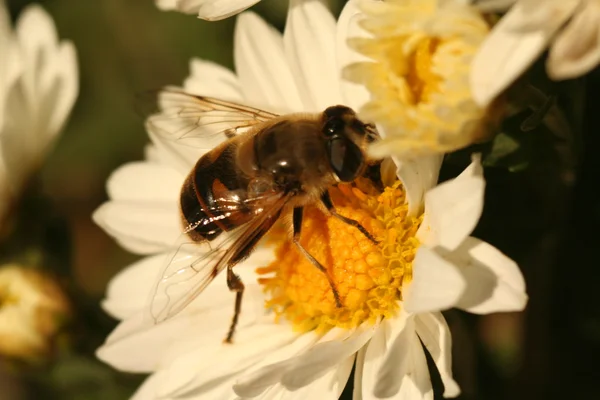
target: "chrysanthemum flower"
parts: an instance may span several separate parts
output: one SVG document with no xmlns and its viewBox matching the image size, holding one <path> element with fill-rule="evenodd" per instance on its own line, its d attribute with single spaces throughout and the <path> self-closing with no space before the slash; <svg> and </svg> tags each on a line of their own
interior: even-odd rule
<svg viewBox="0 0 600 400">
<path fill-rule="evenodd" d="M 15 265 L 2 265 L 0 269 L 0 354 L 5 356 L 23 359 L 35 359 L 46 356 L 51 349 L 54 337 L 69 314 L 69 308 L 68 303 L 63 293 L 55 281 L 50 277 L 36 270 L 28 269 Z"/>
<path fill-rule="evenodd" d="M 365 86 L 370 94 L 370 100 L 358 111 L 362 117 L 376 123 L 385 139 L 371 146 L 370 152 L 373 156 L 406 155 L 441 153 L 459 149 L 480 140 L 486 136 L 489 123 L 485 109 L 474 103 L 469 85 L 469 75 L 471 60 L 490 29 L 479 11 L 458 0 L 393 0 L 385 1 L 365 0 L 357 2 L 365 14 L 350 33 L 350 46 L 363 56 L 345 69 L 345 78 Z"/>
<path fill-rule="evenodd" d="M 261 0 L 156 0 L 157 6 L 164 10 L 175 10 L 189 14 L 197 14 L 199 18 L 207 20 L 220 20 L 236 14 L 250 7 Z"/>
<path fill-rule="evenodd" d="M 471 79 L 474 96 L 480 105 L 485 106 L 512 83 L 549 47 L 549 55 L 546 65 L 549 76 L 556 80 L 571 79 L 585 74 L 600 64 L 600 0 L 518 0 L 493 29 L 474 59 Z"/>
<path fill-rule="evenodd" d="M 122 321 L 97 353 L 101 359 L 124 371 L 153 373 L 135 395 L 134 399 L 177 398 L 233 399 L 237 398 L 338 399 L 355 364 L 355 398 L 432 398 L 433 394 L 423 344 L 438 367 L 448 397 L 460 393 L 451 373 L 451 336 L 440 310 L 456 306 L 477 313 L 523 309 L 526 301 L 523 279 L 515 263 L 488 244 L 469 236 L 482 210 L 484 183 L 478 159 L 458 178 L 434 188 L 440 163 L 437 157 L 412 161 L 403 165 L 386 176 L 386 189 L 378 192 L 367 180 L 359 180 L 353 185 L 341 185 L 330 191 L 338 213 L 357 219 L 380 240 L 380 246 L 372 243 L 354 229 L 313 209 L 307 209 L 301 239 L 305 247 L 326 265 L 345 307 L 337 308 L 324 274 L 305 261 L 275 228 L 266 244 L 235 268 L 246 286 L 241 317 L 233 344 L 223 344 L 232 314 L 234 295 L 228 291 L 224 276 L 220 276 L 181 313 L 156 325 L 147 323 L 146 304 L 167 255 L 181 232 L 178 210 L 178 194 L 184 179 L 203 150 L 164 140 L 150 132 L 153 143 L 148 149 L 146 161 L 123 165 L 108 181 L 109 202 L 98 208 L 93 219 L 128 250 L 149 256 L 122 271 L 110 284 L 103 306 L 109 313 Z M 247 104 L 262 104 L 273 109 L 296 112 L 321 110 L 333 104 L 345 104 L 355 108 L 367 99 L 362 88 L 344 84 L 339 73 L 351 51 L 346 46 L 346 26 L 357 11 L 352 5 L 346 7 L 337 23 L 321 2 L 302 2 L 291 8 L 283 37 L 254 14 L 242 13 L 237 22 L 234 47 L 237 75 L 207 61 L 192 61 L 192 73 L 183 87 L 188 91 Z"/>
<path fill-rule="evenodd" d="M 78 72 L 74 45 L 67 41 L 59 41 L 54 23 L 49 15 L 40 7 L 35 5 L 27 7 L 17 21 L 15 31 L 11 29 L 10 22 L 4 2 L 0 0 L 0 176 L 0 223 L 11 204 L 19 194 L 30 175 L 38 168 L 61 130 L 70 112 L 78 92 Z"/>
</svg>

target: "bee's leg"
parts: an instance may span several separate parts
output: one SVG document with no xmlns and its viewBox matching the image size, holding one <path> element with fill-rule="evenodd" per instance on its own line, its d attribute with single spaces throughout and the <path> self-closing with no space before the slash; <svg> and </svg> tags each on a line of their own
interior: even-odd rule
<svg viewBox="0 0 600 400">
<path fill-rule="evenodd" d="M 345 217 L 341 215 L 336 211 L 329 194 L 326 190 L 321 197 L 321 201 L 326 208 L 332 215 L 345 223 L 357 228 L 365 237 L 375 244 L 379 243 L 358 221 Z"/>
<path fill-rule="evenodd" d="M 241 310 L 242 300 L 243 294 L 245 287 L 239 276 L 234 273 L 232 269 L 233 265 L 231 263 L 227 268 L 227 284 L 230 291 L 234 291 L 236 294 L 235 304 L 234 309 L 234 313 L 229 330 L 226 337 L 224 341 L 227 343 L 232 343 L 232 339 L 236 328 Z"/>
<path fill-rule="evenodd" d="M 304 256 L 307 259 L 317 268 L 324 273 L 327 278 L 333 293 L 336 304 L 336 306 L 341 308 L 342 306 L 339 294 L 325 267 L 317 260 L 301 245 L 300 240 L 301 228 L 303 216 L 303 207 L 297 207 L 293 209 L 293 242 L 301 252 Z"/>
</svg>

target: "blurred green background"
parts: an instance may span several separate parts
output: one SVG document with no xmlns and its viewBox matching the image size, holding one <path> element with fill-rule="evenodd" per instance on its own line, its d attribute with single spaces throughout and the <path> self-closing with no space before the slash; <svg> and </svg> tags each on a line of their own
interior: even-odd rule
<svg viewBox="0 0 600 400">
<path fill-rule="evenodd" d="M 89 219 L 91 214 L 106 198 L 105 183 L 112 170 L 129 161 L 142 159 L 147 138 L 135 106 L 135 95 L 168 84 L 180 84 L 188 73 L 188 61 L 193 57 L 208 58 L 231 68 L 234 18 L 210 23 L 182 14 L 157 10 L 152 0 L 44 0 L 38 2 L 53 16 L 61 38 L 72 40 L 77 48 L 80 72 L 80 95 L 64 132 L 41 172 L 42 203 L 52 209 L 52 229 L 71 241 L 54 259 L 77 305 L 75 319 L 52 363 L 33 366 L 0 362 L 0 399 L 126 399 L 144 377 L 119 373 L 95 360 L 92 353 L 116 323 L 101 312 L 98 305 L 110 277 L 137 258 L 124 251 Z M 585 145 L 564 144 L 557 152 L 568 152 L 569 159 L 538 160 L 528 170 L 513 174 L 503 170 L 485 171 L 488 182 L 485 212 L 476 235 L 492 242 L 519 262 L 526 276 L 531 300 L 527 312 L 477 317 L 454 311 L 445 313 L 453 332 L 456 377 L 463 390 L 462 399 L 528 399 L 597 397 L 600 372 L 596 360 L 600 357 L 599 264 L 595 252 L 599 244 L 600 206 L 596 193 L 600 168 L 597 153 L 600 127 L 598 108 L 600 81 L 597 71 L 587 82 L 587 102 L 566 104 L 584 117 L 577 141 Z M 287 0 L 264 0 L 252 9 L 281 30 L 284 25 Z M 13 21 L 30 1 L 7 0 Z M 463 166 L 446 165 L 441 177 L 454 176 Z M 334 0 L 331 7 L 338 13 L 345 1 Z"/>
</svg>

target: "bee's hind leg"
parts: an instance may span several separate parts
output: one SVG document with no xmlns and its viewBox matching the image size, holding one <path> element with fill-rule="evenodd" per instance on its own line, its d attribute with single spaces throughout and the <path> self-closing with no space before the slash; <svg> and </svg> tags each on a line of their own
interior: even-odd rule
<svg viewBox="0 0 600 400">
<path fill-rule="evenodd" d="M 226 343 L 232 343 L 232 341 L 241 311 L 242 300 L 245 287 L 243 283 L 239 277 L 234 273 L 232 269 L 232 265 L 227 266 L 227 282 L 228 288 L 232 291 L 236 293 L 236 297 L 235 301 L 234 312 L 228 333 L 224 341 Z"/>
<path fill-rule="evenodd" d="M 335 301 L 338 308 L 342 308 L 342 304 L 337 290 L 325 267 L 317 260 L 301 245 L 300 240 L 301 228 L 303 216 L 303 207 L 297 207 L 293 209 L 293 242 L 304 256 L 307 259 L 326 276 L 332 290 Z"/>
</svg>

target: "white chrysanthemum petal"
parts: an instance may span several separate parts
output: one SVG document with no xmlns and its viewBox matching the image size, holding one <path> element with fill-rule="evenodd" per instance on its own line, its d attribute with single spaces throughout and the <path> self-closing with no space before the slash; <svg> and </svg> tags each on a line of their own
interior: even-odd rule
<svg viewBox="0 0 600 400">
<path fill-rule="evenodd" d="M 162 376 L 166 373 L 163 371 L 158 371 L 149 376 L 136 391 L 130 399 L 131 400 L 156 400 L 156 395 Z"/>
<path fill-rule="evenodd" d="M 596 2 L 588 1 L 587 7 L 576 14 L 555 40 L 551 48 L 547 64 L 548 75 L 555 80 L 576 78 L 587 73 L 594 68 L 600 63 L 600 3 Z"/>
<path fill-rule="evenodd" d="M 416 216 L 423 211 L 423 198 L 427 192 L 437 184 L 439 171 L 443 156 L 439 155 L 427 156 L 418 158 L 401 160 L 397 159 L 394 160 L 397 166 L 397 175 L 403 185 L 406 195 L 407 201 L 409 208 L 407 213 L 411 216 Z"/>
<path fill-rule="evenodd" d="M 355 360 L 355 356 L 353 355 L 341 361 L 324 374 L 309 384 L 293 390 L 285 387 L 280 384 L 274 385 L 274 387 L 266 392 L 261 396 L 261 400 L 266 399 L 306 400 L 307 399 L 332 400 L 338 400 L 347 382 Z"/>
<path fill-rule="evenodd" d="M 396 399 L 433 399 L 433 394 L 425 355 L 415 330 L 414 322 L 411 316 L 402 310 L 400 315 L 393 319 L 385 320 L 376 334 L 368 345 L 365 356 L 362 385 L 362 398 L 366 400 L 387 398 Z"/>
<path fill-rule="evenodd" d="M 107 292 L 105 298 L 102 302 L 102 306 L 104 310 L 117 319 L 124 319 L 130 317 L 144 308 L 148 301 L 148 295 L 152 289 L 160 271 L 165 266 L 166 258 L 166 254 L 159 254 L 154 256 L 144 258 L 124 269 L 111 279 L 107 288 Z"/>
<path fill-rule="evenodd" d="M 440 246 L 448 250 L 453 250 L 473 231 L 479 220 L 483 209 L 485 182 L 479 156 L 475 156 L 471 165 L 456 178 L 441 184 L 426 193 L 425 198 L 425 213 L 427 220 L 421 226 L 417 236 L 422 243 L 431 247 Z"/>
<path fill-rule="evenodd" d="M 321 375 L 334 366 L 339 364 L 363 347 L 366 342 L 373 336 L 379 325 L 380 324 L 370 327 L 361 326 L 349 337 L 343 341 L 339 340 L 319 343 L 304 354 L 296 358 L 289 366 L 281 379 L 283 386 L 291 390 L 296 390 L 304 386 L 308 385 Z"/>
<path fill-rule="evenodd" d="M 336 46 L 337 54 L 337 68 L 339 74 L 347 66 L 355 62 L 364 61 L 368 60 L 368 58 L 358 53 L 349 47 L 347 43 L 349 37 L 361 37 L 366 35 L 366 32 L 360 28 L 358 24 L 361 14 L 358 5 L 358 0 L 350 0 L 345 5 L 338 19 L 337 28 Z M 369 100 L 370 94 L 364 86 L 341 78 L 341 88 L 342 96 L 346 105 L 357 111 Z"/>
<path fill-rule="evenodd" d="M 253 325 L 239 329 L 236 333 L 233 345 L 212 346 L 212 348 L 201 347 L 179 357 L 167 368 L 169 373 L 161 387 L 160 396 L 187 397 L 191 392 L 204 391 L 213 386 L 224 377 L 236 375 L 264 358 L 265 355 L 291 344 L 300 335 L 292 330 L 290 325 L 286 323 L 280 325 L 274 324 L 270 318 L 266 318 L 264 323 Z M 207 359 L 214 360 L 210 363 L 206 363 Z"/>
<path fill-rule="evenodd" d="M 303 353 L 314 346 L 321 337 L 313 332 L 310 332 L 298 337 L 293 343 L 266 356 L 264 361 L 257 365 L 257 368 L 253 368 L 253 372 L 246 374 L 239 378 L 233 388 L 234 392 L 241 397 L 254 397 L 258 396 L 270 387 L 279 381 L 283 373 L 281 363 Z"/>
<path fill-rule="evenodd" d="M 460 393 L 460 389 L 458 385 L 452 377 L 451 352 L 452 341 L 449 328 L 442 314 L 438 313 L 426 313 L 414 315 L 416 331 L 421 341 L 428 351 L 437 368 L 445 388 L 444 393 L 444 397 L 457 397 Z"/>
<path fill-rule="evenodd" d="M 527 302 L 524 279 L 516 263 L 497 249 L 489 244 L 478 239 L 470 237 L 458 248 L 446 257 L 451 262 L 457 266 L 467 283 L 466 289 L 455 306 L 473 313 L 483 314 L 506 311 L 522 311 Z M 437 290 L 433 288 L 429 290 Z"/>
<path fill-rule="evenodd" d="M 190 74 L 184 82 L 184 91 L 199 95 L 217 98 L 234 102 L 243 102 L 242 91 L 237 76 L 230 70 L 220 65 L 210 61 L 198 59 L 194 59 L 190 61 Z"/>
<path fill-rule="evenodd" d="M 214 281 L 198 298 L 179 314 L 161 323 L 154 324 L 145 310 L 125 320 L 113 331 L 104 344 L 97 352 L 97 356 L 117 369 L 133 372 L 148 372 L 169 364 L 177 358 L 194 350 L 203 351 L 208 354 L 218 346 L 229 346 L 223 340 L 229 328 L 233 312 L 235 295 L 226 288 L 224 275 Z M 244 300 L 244 312 L 240 314 L 239 331 L 255 324 L 264 312 L 263 298 L 260 286 L 248 278 L 256 275 L 251 271 L 242 271 L 241 275 L 246 284 Z"/>
<path fill-rule="evenodd" d="M 526 25 L 528 16 L 522 9 L 521 5 L 518 1 L 495 27 L 479 49 L 472 62 L 470 77 L 470 84 L 473 97 L 480 106 L 486 106 L 520 76 L 543 51 L 554 34 L 566 20 L 565 16 L 561 16 L 548 20 L 543 29 L 529 32 L 516 32 L 510 28 L 516 25 Z"/>
<path fill-rule="evenodd" d="M 285 113 L 303 111 L 304 107 L 301 101 L 290 69 L 285 56 L 281 34 L 253 12 L 245 12 L 238 17 L 235 31 L 234 54 L 236 69 L 246 103 L 277 112 Z"/>
<path fill-rule="evenodd" d="M 434 250 L 425 246 L 421 246 L 417 251 L 413 264 L 413 277 L 410 283 L 403 287 L 404 308 L 409 312 L 414 313 L 442 310 L 454 307 L 462 296 L 466 286 L 465 280 L 458 268 L 451 262 L 445 259 Z"/>
<path fill-rule="evenodd" d="M 150 124 L 146 124 L 146 128 L 149 136 L 154 145 L 153 150 L 155 161 L 168 167 L 173 168 L 183 176 L 187 176 L 200 157 L 210 149 L 189 146 L 181 141 L 170 140 L 161 135 L 159 130 Z"/>
<path fill-rule="evenodd" d="M 171 168 L 156 164 L 145 162 L 131 162 L 120 167 L 112 173 L 107 182 L 107 191 L 109 196 L 113 201 L 118 200 L 131 201 L 152 199 L 157 202 L 167 201 L 168 202 L 179 201 L 179 192 L 183 183 L 183 176 Z"/>
<path fill-rule="evenodd" d="M 214 21 L 224 19 L 234 15 L 250 7 L 261 0 L 176 0 L 176 10 L 190 14 L 197 14 L 199 18 L 211 21 Z"/>
<path fill-rule="evenodd" d="M 51 17 L 39 5 L 33 5 L 26 8 L 17 22 L 16 33 L 19 41 L 24 69 L 22 79 L 26 99 L 31 110 L 38 113 L 37 117 L 49 136 L 53 136 L 61 129 L 74 103 L 78 90 L 78 73 L 74 46 L 69 42 L 59 42 L 56 30 Z"/>
<path fill-rule="evenodd" d="M 284 32 L 285 51 L 306 111 L 312 111 L 319 112 L 330 106 L 342 103 L 339 81 L 340 74 L 337 68 L 335 43 L 336 37 L 336 24 L 335 19 L 322 0 L 305 1 L 297 0 L 291 0 Z"/>
<path fill-rule="evenodd" d="M 129 251 L 139 254 L 150 254 L 166 250 L 175 243 L 182 232 L 181 222 L 179 216 L 178 205 L 176 201 L 112 201 L 102 205 L 93 213 L 93 220 L 124 247 Z"/>
</svg>

